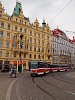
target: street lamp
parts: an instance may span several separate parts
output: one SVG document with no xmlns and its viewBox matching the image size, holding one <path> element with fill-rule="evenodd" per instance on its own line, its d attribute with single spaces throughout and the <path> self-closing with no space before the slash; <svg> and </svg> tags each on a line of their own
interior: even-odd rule
<svg viewBox="0 0 75 100">
<path fill-rule="evenodd" d="M 21 56 L 22 54 L 21 50 L 23 47 L 23 41 L 22 43 L 23 36 L 24 35 L 20 34 L 20 49 L 19 53 L 20 63 L 20 69 L 19 70 L 21 73 L 22 69 L 22 60 Z"/>
</svg>

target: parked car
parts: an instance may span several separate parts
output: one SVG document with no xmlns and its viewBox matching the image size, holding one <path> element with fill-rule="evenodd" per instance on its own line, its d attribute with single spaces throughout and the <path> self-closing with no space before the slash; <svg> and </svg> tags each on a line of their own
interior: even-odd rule
<svg viewBox="0 0 75 100">
<path fill-rule="evenodd" d="M 2 69 L 1 72 L 9 72 L 9 69 Z"/>
</svg>

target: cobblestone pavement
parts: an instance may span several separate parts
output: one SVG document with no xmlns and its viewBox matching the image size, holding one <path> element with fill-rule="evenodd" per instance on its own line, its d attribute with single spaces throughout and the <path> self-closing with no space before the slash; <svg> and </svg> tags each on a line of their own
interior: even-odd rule
<svg viewBox="0 0 75 100">
<path fill-rule="evenodd" d="M 32 80 L 31 75 L 30 77 L 30 72 L 26 71 L 25 73 L 17 73 L 17 78 L 10 78 L 8 73 L 0 73 L 0 100 L 6 100 L 6 96 L 8 89 L 12 82 L 16 79 L 17 79 L 19 80 L 15 82 L 12 87 L 10 95 L 10 100 L 65 100 L 65 99 L 59 99 L 57 98 L 57 99 L 50 94 L 50 90 L 52 93 L 52 90 L 54 94 L 55 92 L 56 97 L 58 97 L 58 93 L 60 97 L 59 98 L 62 96 L 64 98 L 65 95 L 67 100 L 67 96 L 70 98 L 68 99 L 71 100 L 73 99 L 70 99 L 71 95 L 72 97 L 74 96 L 75 98 L 75 81 L 74 82 L 75 75 L 75 71 L 71 72 L 69 72 L 68 71 L 67 76 L 63 77 L 63 74 L 62 76 L 59 72 L 59 80 L 58 78 L 57 80 L 58 77 L 55 79 L 54 80 L 52 76 L 51 78 L 51 74 L 47 75 L 44 79 L 45 79 L 45 81 L 43 80 L 39 77 L 38 77 L 33 80 L 35 80 L 35 84 Z M 66 89 L 68 93 L 68 95 L 64 92 L 63 94 L 62 90 L 63 90 Z M 69 83 L 67 79 L 70 78 L 70 80 L 69 81 L 74 83 L 74 84 L 69 84 Z M 49 82 L 53 82 L 51 83 L 50 84 L 51 84 L 55 86 L 55 87 L 49 85 L 49 83 Z M 59 92 L 57 88 L 57 87 L 62 88 Z M 57 73 L 52 74 L 55 76 L 56 74 Z M 62 77 L 63 80 L 60 80 L 60 79 Z M 66 81 L 67 80 L 67 83 L 63 81 Z M 72 94 L 71 92 L 72 90 Z M 61 75 L 61 77 L 60 76 Z"/>
<path fill-rule="evenodd" d="M 12 88 L 11 95 L 11 100 L 53 100 L 52 97 L 51 97 L 47 94 L 45 94 L 42 90 L 41 92 L 39 88 L 37 88 L 36 84 L 33 83 L 32 78 L 30 75 L 31 74 L 24 74 L 26 75 L 19 80 L 18 79 L 18 83 L 17 81 Z M 15 88 L 16 86 L 16 90 Z"/>
<path fill-rule="evenodd" d="M 6 95 L 8 88 L 12 82 L 12 80 L 13 82 L 16 78 L 11 78 L 9 75 L 9 73 L 1 73 L 0 71 L 0 100 L 5 100 L 6 96 Z M 18 78 L 24 74 L 25 73 L 21 74 L 23 73 L 19 74 L 21 73 L 17 73 L 17 77 Z"/>
<path fill-rule="evenodd" d="M 30 76 L 30 73 L 27 73 L 23 76 L 25 77 L 20 78 L 17 82 L 15 82 L 12 88 L 11 95 L 10 97 L 12 98 L 9 100 L 68 100 L 66 99 L 71 100 L 75 100 L 75 80 L 71 78 L 71 76 L 68 77 L 67 75 L 68 74 L 73 73 L 75 72 L 57 72 L 59 73 L 52 73 L 42 77 L 43 78 L 39 77 L 35 77 L 34 80 L 35 81 L 31 81 L 34 79 Z M 71 74 L 74 75 L 75 75 L 75 74 Z M 64 73 L 68 73 L 66 74 Z"/>
</svg>

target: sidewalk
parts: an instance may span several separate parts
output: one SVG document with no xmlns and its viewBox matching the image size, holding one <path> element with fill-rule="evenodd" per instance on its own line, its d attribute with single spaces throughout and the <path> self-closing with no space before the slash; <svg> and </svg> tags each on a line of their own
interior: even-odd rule
<svg viewBox="0 0 75 100">
<path fill-rule="evenodd" d="M 12 82 L 12 81 L 16 79 L 16 78 L 11 78 L 9 75 L 9 73 L 0 73 L 0 100 L 5 100 L 6 95 L 8 88 Z M 24 75 L 26 73 L 17 73 L 17 79 L 18 78 Z"/>
</svg>

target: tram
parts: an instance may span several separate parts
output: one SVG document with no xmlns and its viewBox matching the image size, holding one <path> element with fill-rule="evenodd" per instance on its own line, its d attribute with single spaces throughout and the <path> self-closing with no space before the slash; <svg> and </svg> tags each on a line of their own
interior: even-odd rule
<svg viewBox="0 0 75 100">
<path fill-rule="evenodd" d="M 68 71 L 69 70 L 69 66 L 66 64 L 51 64 L 47 62 L 43 61 L 29 61 L 29 68 L 31 72 L 31 76 L 40 75 L 51 72 L 55 72 L 56 70 L 56 72 L 63 71 Z"/>
<path fill-rule="evenodd" d="M 56 72 L 63 71 L 68 71 L 69 69 L 69 65 L 67 64 L 48 64 L 49 69 L 50 67 L 50 72 L 53 72 L 58 71 Z"/>
<path fill-rule="evenodd" d="M 43 61 L 29 61 L 29 68 L 31 72 L 31 76 L 39 75 L 47 73 L 49 73 L 50 69 L 49 71 L 50 67 L 49 69 L 47 62 Z"/>
</svg>

